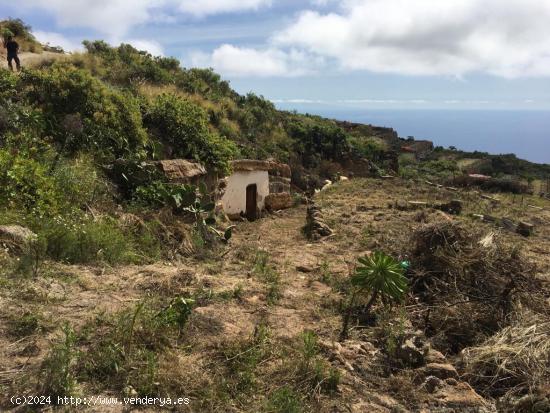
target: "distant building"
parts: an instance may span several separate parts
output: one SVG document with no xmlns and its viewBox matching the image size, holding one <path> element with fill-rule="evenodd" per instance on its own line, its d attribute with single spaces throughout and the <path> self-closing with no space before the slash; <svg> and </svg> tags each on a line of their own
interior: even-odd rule
<svg viewBox="0 0 550 413">
<path fill-rule="evenodd" d="M 493 179 L 489 176 L 481 174 L 468 174 L 468 177 L 474 180 L 485 181 Z"/>
<path fill-rule="evenodd" d="M 406 140 L 401 147 L 401 151 L 407 153 L 411 153 L 415 154 L 415 157 L 419 160 L 425 159 L 432 151 L 433 153 L 434 147 L 433 142 L 426 140 Z"/>
</svg>

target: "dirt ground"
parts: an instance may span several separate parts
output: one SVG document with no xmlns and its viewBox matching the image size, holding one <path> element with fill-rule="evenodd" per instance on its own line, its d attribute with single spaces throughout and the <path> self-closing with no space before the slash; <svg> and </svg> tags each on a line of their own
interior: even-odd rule
<svg viewBox="0 0 550 413">
<path fill-rule="evenodd" d="M 287 379 L 275 377 L 286 363 L 277 357 L 268 358 L 257 367 L 258 380 L 257 395 L 245 400 L 228 400 L 219 404 L 207 403 L 199 387 L 210 386 L 214 371 L 210 364 L 223 347 L 253 336 L 260 322 L 269 326 L 272 345 L 284 348 L 295 346 L 303 331 L 313 331 L 318 337 L 322 357 L 341 374 L 338 390 L 329 394 L 315 391 L 304 403 L 303 411 L 336 412 L 467 412 L 495 411 L 495 401 L 483 398 L 458 376 L 453 366 L 454 359 L 431 348 L 428 357 L 428 366 L 439 365 L 451 371 L 443 386 L 430 390 L 424 378 L 432 375 L 425 368 L 388 370 L 383 352 L 369 328 L 355 328 L 347 342 L 339 343 L 342 295 L 338 288 L 339 282 L 349 276 L 358 256 L 379 249 L 398 257 L 404 253 L 412 231 L 424 223 L 439 220 L 456 220 L 490 233 L 508 243 L 521 246 L 530 260 L 536 263 L 537 275 L 547 288 L 550 282 L 550 201 L 532 197 L 496 195 L 500 202 L 484 199 L 473 191 L 458 192 L 399 181 L 360 179 L 336 184 L 317 195 L 317 202 L 334 234 L 318 242 L 309 242 L 301 232 L 305 219 L 306 209 L 304 205 L 268 216 L 255 222 L 238 223 L 230 244 L 223 253 L 203 259 L 189 258 L 177 262 L 115 268 L 71 266 L 48 263 L 36 279 L 9 278 L 0 280 L 0 386 L 2 411 L 18 410 L 9 404 L 9 398 L 16 391 L 33 394 L 34 379 L 53 342 L 59 341 L 61 325 L 68 323 L 77 331 L 101 314 L 113 314 L 152 296 L 169 296 L 200 291 L 206 298 L 195 308 L 183 344 L 175 346 L 160 358 L 161 374 L 181 383 L 191 399 L 190 406 L 180 407 L 181 411 L 211 411 L 252 412 L 261 410 L 264 396 L 272 391 L 270 381 L 279 386 Z M 534 236 L 527 238 L 470 217 L 471 212 L 528 221 L 535 225 Z M 399 209 L 395 205 L 410 200 L 432 203 L 444 202 L 456 198 L 463 200 L 464 211 L 458 218 L 430 208 Z M 14 319 L 26 313 L 39 314 L 40 328 L 31 334 L 15 339 L 11 331 Z M 270 299 L 269 286 L 254 267 L 259 253 L 265 255 L 269 267 L 277 273 L 277 299 Z M 93 408 L 88 411 L 126 411 L 121 407 L 110 406 L 110 410 Z M 414 311 L 414 302 L 409 302 L 406 311 Z M 83 382 L 81 392 L 91 391 Z"/>
</svg>

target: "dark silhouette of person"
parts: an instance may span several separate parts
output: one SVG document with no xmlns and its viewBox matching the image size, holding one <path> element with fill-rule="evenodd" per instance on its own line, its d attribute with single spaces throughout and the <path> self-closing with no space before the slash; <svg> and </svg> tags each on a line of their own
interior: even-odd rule
<svg viewBox="0 0 550 413">
<path fill-rule="evenodd" d="M 19 57 L 18 58 L 19 45 L 12 37 L 8 37 L 4 44 L 4 45 L 7 50 L 7 55 L 8 65 L 11 71 L 14 71 L 12 62 L 15 61 L 18 72 L 21 70 L 21 65 Z"/>
</svg>

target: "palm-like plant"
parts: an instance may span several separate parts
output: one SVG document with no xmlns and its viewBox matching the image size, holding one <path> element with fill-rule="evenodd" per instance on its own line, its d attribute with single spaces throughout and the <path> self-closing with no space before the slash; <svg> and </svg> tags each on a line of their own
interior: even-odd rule
<svg viewBox="0 0 550 413">
<path fill-rule="evenodd" d="M 398 261 L 382 252 L 377 251 L 370 255 L 358 259 L 359 264 L 350 280 L 353 288 L 348 308 L 344 320 L 341 335 L 343 339 L 347 337 L 347 333 L 350 317 L 355 304 L 355 300 L 358 295 L 365 292 L 370 293 L 370 298 L 367 303 L 362 309 L 362 314 L 367 314 L 378 297 L 382 297 L 386 301 L 401 301 L 405 295 L 407 290 L 407 280 L 404 274 L 404 268 Z"/>
</svg>

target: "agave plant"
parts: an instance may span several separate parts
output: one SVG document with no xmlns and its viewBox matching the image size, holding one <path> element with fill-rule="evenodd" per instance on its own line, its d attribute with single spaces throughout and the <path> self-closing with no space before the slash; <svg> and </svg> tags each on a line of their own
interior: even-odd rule
<svg viewBox="0 0 550 413">
<path fill-rule="evenodd" d="M 405 296 L 407 289 L 407 280 L 404 274 L 405 270 L 401 263 L 382 252 L 377 251 L 368 256 L 362 257 L 358 259 L 359 264 L 356 268 L 355 273 L 350 279 L 353 289 L 348 307 L 343 323 L 343 328 L 341 334 L 341 338 L 346 338 L 350 317 L 355 304 L 356 297 L 361 294 L 365 293 L 369 293 L 370 297 L 366 305 L 362 307 L 361 313 L 366 315 L 379 296 L 383 298 L 384 302 L 393 301 L 401 301 Z"/>
</svg>

